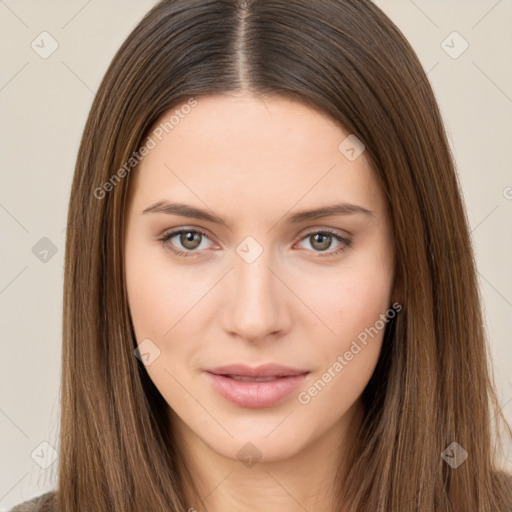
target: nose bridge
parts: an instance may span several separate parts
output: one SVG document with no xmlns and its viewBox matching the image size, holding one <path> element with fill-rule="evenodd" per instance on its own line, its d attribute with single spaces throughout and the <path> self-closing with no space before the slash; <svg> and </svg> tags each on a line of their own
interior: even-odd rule
<svg viewBox="0 0 512 512">
<path fill-rule="evenodd" d="M 264 337 L 283 328 L 284 314 L 284 302 L 283 291 L 279 285 L 279 281 L 269 267 L 273 268 L 271 250 L 264 250 L 262 246 L 253 240 L 248 240 L 243 242 L 237 247 L 233 265 L 232 286 L 230 290 L 231 297 L 227 313 L 228 317 L 226 328 L 242 337 L 253 340 Z"/>
</svg>

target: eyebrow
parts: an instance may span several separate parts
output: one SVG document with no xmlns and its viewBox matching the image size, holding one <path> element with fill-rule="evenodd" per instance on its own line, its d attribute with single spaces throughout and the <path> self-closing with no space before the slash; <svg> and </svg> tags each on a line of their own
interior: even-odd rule
<svg viewBox="0 0 512 512">
<path fill-rule="evenodd" d="M 293 224 L 301 223 L 307 220 L 339 215 L 347 215 L 362 214 L 366 216 L 374 216 L 375 212 L 359 205 L 343 202 L 334 204 L 328 205 L 313 209 L 301 211 L 289 216 L 287 222 Z M 227 225 L 223 219 L 207 211 L 187 204 L 171 202 L 165 200 L 161 200 L 143 210 L 142 214 L 153 213 L 162 213 L 171 215 L 175 215 L 207 221 L 217 224 Z"/>
</svg>

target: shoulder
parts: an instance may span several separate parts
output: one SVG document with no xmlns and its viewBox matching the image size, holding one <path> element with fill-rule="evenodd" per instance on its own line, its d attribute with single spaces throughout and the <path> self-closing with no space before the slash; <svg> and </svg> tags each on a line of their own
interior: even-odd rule
<svg viewBox="0 0 512 512">
<path fill-rule="evenodd" d="M 17 505 L 8 512 L 57 512 L 57 503 L 56 499 L 57 495 L 56 491 L 51 491 L 33 498 Z"/>
</svg>

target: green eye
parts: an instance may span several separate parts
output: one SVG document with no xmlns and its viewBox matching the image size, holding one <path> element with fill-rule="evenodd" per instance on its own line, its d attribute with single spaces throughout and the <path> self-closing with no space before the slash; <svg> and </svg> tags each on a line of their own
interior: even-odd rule
<svg viewBox="0 0 512 512">
<path fill-rule="evenodd" d="M 158 240 L 169 250 L 178 256 L 186 257 L 193 256 L 204 249 L 199 249 L 204 238 L 209 240 L 208 235 L 203 231 L 195 229 L 188 229 L 183 228 L 173 231 Z M 318 257 L 329 257 L 337 255 L 346 250 L 350 246 L 351 241 L 335 232 L 327 229 L 325 230 L 313 231 L 306 234 L 301 240 L 302 241 L 309 239 L 312 250 Z M 332 251 L 327 250 L 331 247 L 334 239 L 341 245 L 336 250 Z M 178 242 L 171 243 L 171 240 L 179 235 Z M 179 248 L 180 245 L 183 249 Z"/>
</svg>

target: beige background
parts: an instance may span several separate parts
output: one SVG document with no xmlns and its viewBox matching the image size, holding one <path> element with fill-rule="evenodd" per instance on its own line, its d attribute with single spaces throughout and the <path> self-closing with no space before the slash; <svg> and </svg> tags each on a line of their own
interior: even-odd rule
<svg viewBox="0 0 512 512">
<path fill-rule="evenodd" d="M 57 462 L 44 469 L 58 449 L 57 438 L 58 429 L 63 263 L 67 202 L 79 140 L 94 93 L 116 49 L 148 9 L 156 2 L 152 0 L 66 0 L 56 1 L 0 0 L 0 48 L 2 63 L 0 71 L 1 157 L 0 217 L 2 244 L 0 291 L 2 358 L 0 362 L 0 511 L 55 486 Z M 478 270 L 501 404 L 512 423 L 512 271 L 512 160 L 510 155 L 512 128 L 512 0 L 379 0 L 379 4 L 405 34 L 417 52 L 432 83 L 443 113 L 458 166 L 477 255 Z M 30 46 L 44 30 L 59 43 L 56 51 L 44 60 Z M 451 58 L 463 48 L 464 39 L 470 47 L 457 58 Z M 512 470 L 510 447 L 506 447 L 508 467 Z M 41 248 L 50 248 L 44 263 Z"/>
</svg>

